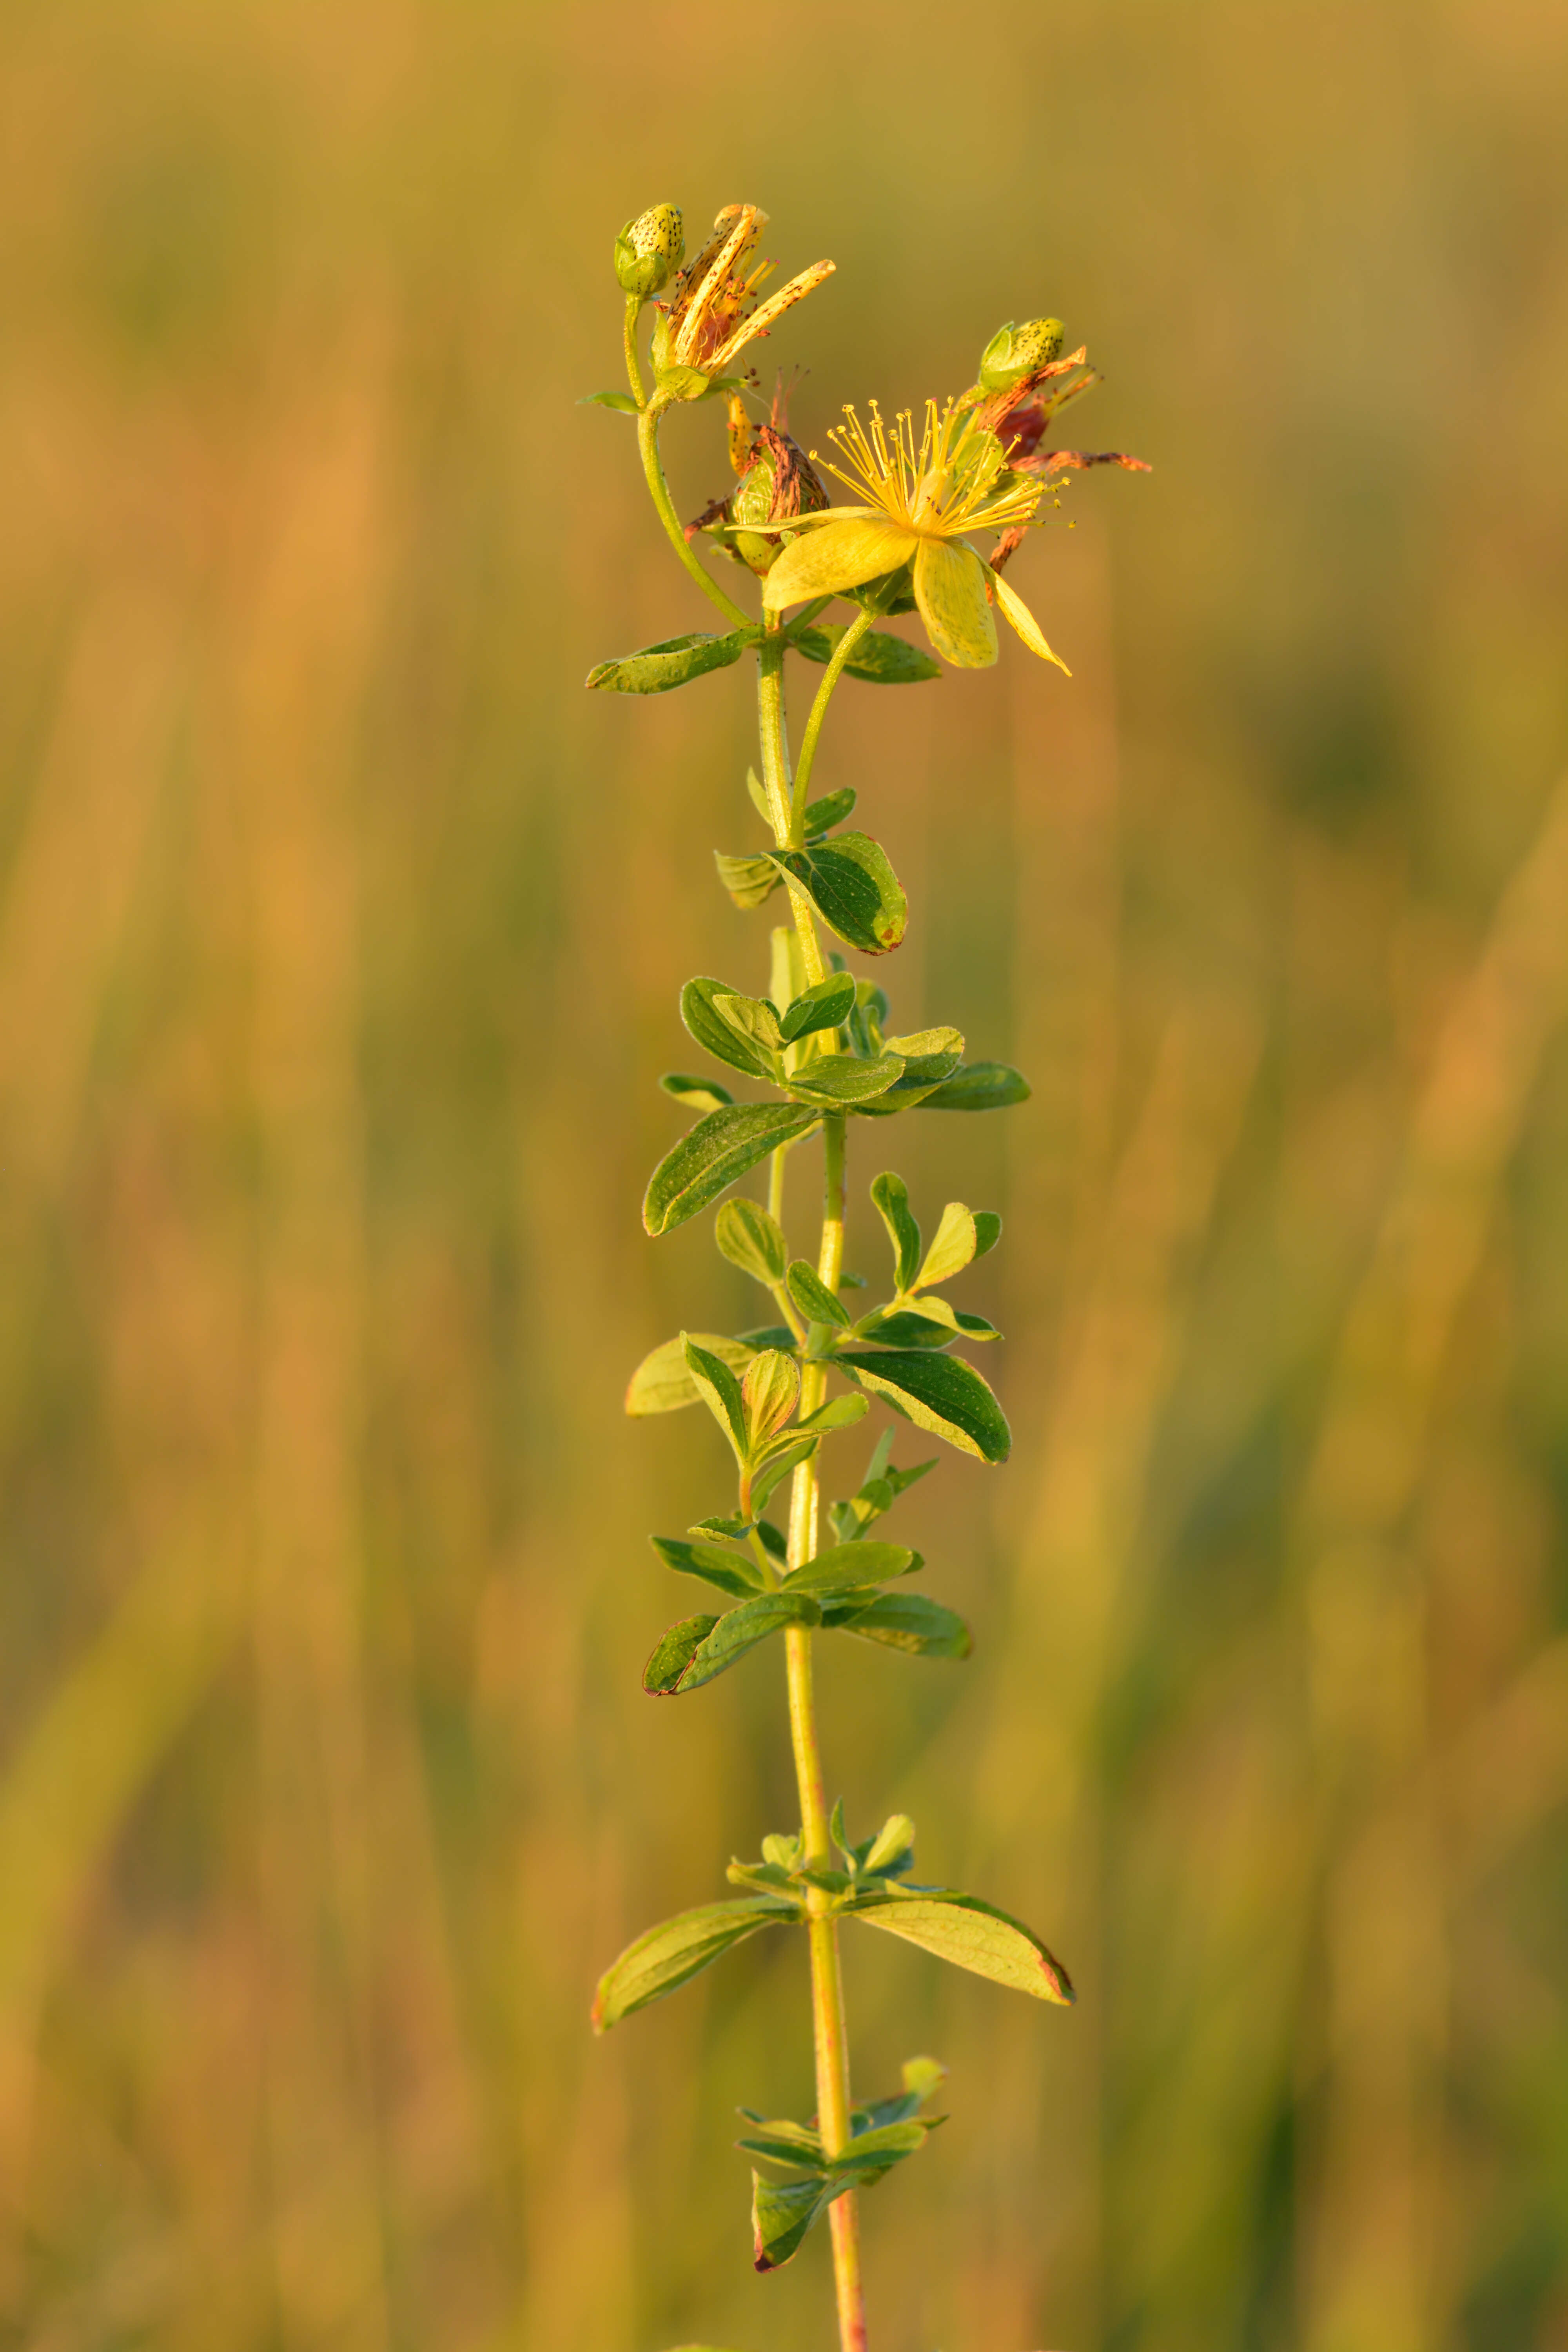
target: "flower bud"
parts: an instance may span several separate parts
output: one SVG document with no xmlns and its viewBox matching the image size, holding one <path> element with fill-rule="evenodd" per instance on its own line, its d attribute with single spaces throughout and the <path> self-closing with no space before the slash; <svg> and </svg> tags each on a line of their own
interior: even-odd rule
<svg viewBox="0 0 1568 2352">
<path fill-rule="evenodd" d="M 615 242 L 614 263 L 618 282 L 626 294 L 645 299 L 661 291 L 679 267 L 684 254 L 683 219 L 679 208 L 668 204 L 653 206 L 626 225 Z"/>
<path fill-rule="evenodd" d="M 1019 327 L 1009 321 L 992 338 L 981 358 L 979 385 L 988 394 L 1010 390 L 1059 357 L 1066 336 L 1062 321 L 1048 318 L 1031 320 Z"/>
</svg>

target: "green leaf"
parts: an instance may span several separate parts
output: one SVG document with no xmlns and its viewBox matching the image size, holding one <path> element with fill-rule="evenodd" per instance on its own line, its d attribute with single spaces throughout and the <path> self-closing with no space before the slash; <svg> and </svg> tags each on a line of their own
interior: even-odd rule
<svg viewBox="0 0 1568 2352">
<path fill-rule="evenodd" d="M 870 1844 L 862 1864 L 868 1873 L 880 1873 L 907 1855 L 913 1847 L 916 1828 L 908 1814 L 896 1814 L 889 1817 Z"/>
<path fill-rule="evenodd" d="M 824 1323 L 838 1328 L 847 1328 L 852 1319 L 842 1303 L 822 1282 L 807 1261 L 797 1259 L 790 1264 L 784 1279 L 791 1297 L 808 1323 Z"/>
<path fill-rule="evenodd" d="M 1031 1090 L 1020 1073 L 1006 1064 L 986 1062 L 965 1066 L 917 1106 L 930 1110 L 982 1111 L 1007 1107 L 1028 1100 Z"/>
<path fill-rule="evenodd" d="M 797 1432 L 822 1434 L 852 1425 L 863 1418 L 869 1408 L 868 1401 L 864 1396 L 853 1392 L 828 1401 L 798 1422 L 795 1426 Z"/>
<path fill-rule="evenodd" d="M 783 1589 L 793 1591 L 810 1591 L 822 1592 L 872 1585 L 884 1580 L 911 1573 L 923 1566 L 922 1555 L 910 1549 L 885 1543 L 853 1540 L 826 1548 L 789 1575 Z"/>
<path fill-rule="evenodd" d="M 689 1109 L 699 1113 L 728 1106 L 733 1102 L 733 1097 L 726 1087 L 716 1082 L 681 1073 L 668 1073 L 661 1076 L 658 1082 L 661 1088 Z"/>
<path fill-rule="evenodd" d="M 708 396 L 714 380 L 699 369 L 684 365 L 660 367 L 655 366 L 655 378 L 658 390 L 670 399 L 682 402 L 695 401 Z"/>
<path fill-rule="evenodd" d="M 834 1360 L 857 1383 L 879 1396 L 910 1421 L 973 1456 L 994 1464 L 1006 1460 L 1011 1445 L 1010 1429 L 997 1400 L 982 1376 L 963 1359 L 936 1353 L 847 1350 Z"/>
<path fill-rule="evenodd" d="M 753 2170 L 752 2223 L 754 2268 L 763 2273 L 775 2270 L 791 2259 L 807 2233 L 836 2197 L 856 2184 L 847 2179 L 837 2183 L 814 2179 L 776 2185 Z"/>
<path fill-rule="evenodd" d="M 900 684 L 940 677 L 940 665 L 916 646 L 890 633 L 872 632 L 860 640 L 845 665 L 845 674 L 869 683 Z M 825 665 L 830 660 L 844 632 L 840 627 L 818 625 L 801 630 L 790 639 L 795 649 L 811 661 Z"/>
<path fill-rule="evenodd" d="M 984 1211 L 973 1213 L 976 1241 L 975 1255 L 977 1258 L 987 1254 L 996 1245 L 1002 1232 L 1002 1219 L 998 1213 Z"/>
<path fill-rule="evenodd" d="M 981 1899 L 952 1890 L 924 1890 L 908 1895 L 889 1889 L 887 1894 L 854 1906 L 853 1916 L 912 1942 L 959 1967 L 1037 1998 L 1065 2005 L 1075 1998 L 1068 1973 L 1031 1929 Z"/>
<path fill-rule="evenodd" d="M 784 1040 L 791 1042 L 810 1034 L 839 1026 L 856 1003 L 857 985 L 854 976 L 847 971 L 832 973 L 803 992 L 789 1004 L 779 1021 Z"/>
<path fill-rule="evenodd" d="M 655 1550 L 667 1565 L 678 1572 L 698 1577 L 736 1599 L 747 1600 L 763 1588 L 760 1570 L 752 1557 L 710 1544 L 656 1537 L 649 1538 Z"/>
<path fill-rule="evenodd" d="M 821 2148 L 820 2136 L 816 2130 L 788 2119 L 767 2119 L 751 2116 L 747 2110 L 740 2111 L 758 2126 L 754 2132 L 738 2139 L 735 2145 L 745 2152 L 762 2156 L 765 2159 L 802 2170 L 822 2173 L 829 2168 Z"/>
<path fill-rule="evenodd" d="M 686 1362 L 685 1347 L 688 1337 L 738 1374 L 757 1350 L 755 1346 L 743 1340 L 709 1333 L 679 1334 L 651 1350 L 634 1372 L 626 1394 L 625 1410 L 630 1415 L 640 1417 L 678 1410 L 700 1402 L 700 1393 Z"/>
<path fill-rule="evenodd" d="M 731 1007 L 749 1002 L 721 981 L 700 975 L 689 981 L 682 989 L 679 1003 L 680 1016 L 689 1034 L 716 1058 L 752 1076 L 776 1081 L 779 1073 L 775 1055 L 747 1024 L 731 1017 Z"/>
<path fill-rule="evenodd" d="M 933 1296 L 923 1294 L 910 1305 L 910 1312 L 918 1320 L 928 1320 L 941 1327 L 952 1338 L 963 1337 L 979 1342 L 1000 1339 L 1003 1335 L 986 1318 L 964 1310 L 954 1309 L 948 1302 Z"/>
<path fill-rule="evenodd" d="M 751 997 L 739 991 L 728 990 L 716 992 L 710 1000 L 712 1012 L 735 1033 L 759 1048 L 768 1058 L 770 1069 L 774 1066 L 773 1059 L 784 1043 L 777 1013 L 770 1000 Z"/>
<path fill-rule="evenodd" d="M 623 659 L 601 663 L 589 672 L 584 685 L 590 689 L 636 694 L 663 693 L 714 670 L 734 664 L 754 638 L 751 631 L 738 631 L 723 635 L 700 633 L 660 642 Z"/>
<path fill-rule="evenodd" d="M 952 1345 L 953 1333 L 939 1322 L 908 1308 L 891 1311 L 881 1307 L 861 1319 L 855 1327 L 855 1337 L 877 1348 L 939 1351 Z"/>
<path fill-rule="evenodd" d="M 853 1611 L 847 1606 L 825 1610 L 824 1623 L 831 1630 L 846 1631 L 910 1654 L 963 1659 L 972 1653 L 972 1636 L 963 1620 L 946 1607 L 919 1593 L 889 1593 L 879 1596 L 864 1608 Z"/>
<path fill-rule="evenodd" d="M 765 1349 L 775 1349 L 788 1352 L 796 1346 L 795 1334 L 786 1326 L 775 1325 L 751 1328 L 735 1336 L 737 1340 L 753 1352 Z"/>
<path fill-rule="evenodd" d="M 714 860 L 721 883 L 737 907 L 747 910 L 763 904 L 782 883 L 782 877 L 772 858 L 762 855 L 732 856 L 714 851 Z"/>
<path fill-rule="evenodd" d="M 709 1352 L 687 1335 L 682 1335 L 687 1366 L 698 1391 L 730 1440 L 739 1460 L 744 1460 L 748 1448 L 747 1421 L 741 1383 L 721 1358 Z"/>
<path fill-rule="evenodd" d="M 650 1696 L 683 1695 L 718 1677 L 752 1649 L 792 1624 L 816 1626 L 821 1622 L 821 1611 L 809 1595 L 781 1591 L 763 1593 L 717 1619 L 695 1617 L 669 1629 L 649 1658 L 644 1671 L 643 1687 Z"/>
<path fill-rule="evenodd" d="M 947 1080 L 959 1066 L 964 1047 L 963 1034 L 952 1026 L 939 1026 L 900 1037 L 884 1036 L 883 1050 L 896 1055 L 906 1063 L 900 1090 L 931 1087 Z"/>
<path fill-rule="evenodd" d="M 858 796 L 854 787 L 845 787 L 808 803 L 803 814 L 803 833 L 808 842 L 832 829 L 853 813 Z"/>
<path fill-rule="evenodd" d="M 581 397 L 576 404 L 589 404 L 635 415 L 640 413 L 637 402 L 626 394 L 615 391 L 605 391 Z"/>
<path fill-rule="evenodd" d="M 797 1443 L 791 1443 L 771 1456 L 763 1466 L 752 1473 L 751 1490 L 752 1509 L 760 1512 L 777 1487 L 797 1466 L 816 1451 L 818 1439 L 814 1434 L 801 1437 Z"/>
<path fill-rule="evenodd" d="M 740 1384 L 745 1416 L 748 1458 L 755 1458 L 793 1414 L 800 1388 L 801 1370 L 792 1356 L 776 1349 L 761 1352 L 748 1366 Z"/>
<path fill-rule="evenodd" d="M 910 1287 L 920 1263 L 921 1247 L 921 1229 L 909 1206 L 908 1189 L 902 1179 L 891 1171 L 879 1175 L 870 1185 L 870 1195 L 888 1233 L 895 1255 L 895 1285 L 901 1294 Z"/>
<path fill-rule="evenodd" d="M 869 1461 L 867 1475 L 854 1497 L 832 1504 L 829 1515 L 836 1535 L 847 1542 L 890 1509 L 899 1496 L 936 1466 L 935 1457 L 904 1471 L 890 1468 L 889 1462 L 895 1433 L 889 1428 L 884 1430 Z"/>
<path fill-rule="evenodd" d="M 897 1056 L 884 1055 L 870 1061 L 847 1054 L 822 1054 L 808 1060 L 785 1081 L 794 1093 L 832 1107 L 855 1106 L 888 1092 L 901 1076 L 904 1066 Z"/>
<path fill-rule="evenodd" d="M 721 1255 L 764 1286 L 773 1287 L 783 1280 L 787 1261 L 787 1243 L 781 1228 L 768 1212 L 753 1201 L 740 1199 L 727 1202 L 718 1210 L 713 1236 Z"/>
<path fill-rule="evenodd" d="M 655 1237 L 674 1229 L 711 1202 L 778 1145 L 797 1141 L 817 1124 L 821 1112 L 809 1105 L 780 1102 L 724 1107 L 703 1117 L 661 1161 L 650 1179 L 643 1207 L 644 1229 Z"/>
<path fill-rule="evenodd" d="M 651 1652 L 643 1670 L 642 1686 L 648 1695 L 668 1695 L 674 1692 L 698 1649 L 721 1621 L 715 1614 L 699 1614 L 670 1626 Z"/>
<path fill-rule="evenodd" d="M 681 1985 L 729 1950 L 763 1927 L 791 1921 L 798 1916 L 795 1906 L 775 1897 L 754 1895 L 697 1907 L 651 1928 L 626 1948 L 601 1978 L 591 2014 L 595 2032 L 600 2033 Z"/>
<path fill-rule="evenodd" d="M 784 872 L 800 884 L 830 929 L 847 945 L 868 954 L 883 954 L 897 947 L 904 935 L 908 901 L 880 845 L 865 834 L 847 833 L 804 847 L 769 853 Z"/>
<path fill-rule="evenodd" d="M 940 1284 L 967 1266 L 976 1255 L 977 1239 L 974 1217 L 963 1203 L 950 1201 L 944 1208 L 939 1226 L 911 1289 Z"/>
<path fill-rule="evenodd" d="M 833 2168 L 836 2173 L 850 2172 L 870 2177 L 860 2181 L 868 2187 L 899 2161 L 920 2149 L 931 2130 L 946 2118 L 904 2120 L 870 2127 L 853 2136 L 850 2145 L 837 2158 Z"/>
</svg>

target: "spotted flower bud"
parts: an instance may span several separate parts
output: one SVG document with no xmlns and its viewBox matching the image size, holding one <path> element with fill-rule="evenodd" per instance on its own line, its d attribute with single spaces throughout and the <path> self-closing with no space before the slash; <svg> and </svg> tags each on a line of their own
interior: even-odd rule
<svg viewBox="0 0 1568 2352">
<path fill-rule="evenodd" d="M 1061 320 L 1047 318 L 1029 321 L 1019 327 L 1009 321 L 992 338 L 981 358 L 979 384 L 988 394 L 1009 390 L 1058 358 L 1064 344 L 1065 331 Z"/>
<path fill-rule="evenodd" d="M 653 206 L 626 225 L 615 242 L 614 261 L 618 282 L 626 294 L 646 299 L 660 292 L 681 265 L 684 253 L 683 218 L 679 208 L 668 204 Z"/>
</svg>

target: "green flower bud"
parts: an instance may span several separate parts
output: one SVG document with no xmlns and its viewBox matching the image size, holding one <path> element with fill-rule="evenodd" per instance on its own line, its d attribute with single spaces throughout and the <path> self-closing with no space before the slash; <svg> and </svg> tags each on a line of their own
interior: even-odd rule
<svg viewBox="0 0 1568 2352">
<path fill-rule="evenodd" d="M 652 207 L 625 226 L 615 242 L 614 263 L 618 282 L 626 294 L 646 299 L 661 291 L 679 267 L 684 254 L 682 215 L 677 206 L 662 205 Z"/>
<path fill-rule="evenodd" d="M 1066 336 L 1062 321 L 1048 318 L 1031 320 L 1019 327 L 1009 321 L 992 338 L 981 358 L 979 383 L 986 394 L 1007 391 L 1059 357 Z"/>
</svg>

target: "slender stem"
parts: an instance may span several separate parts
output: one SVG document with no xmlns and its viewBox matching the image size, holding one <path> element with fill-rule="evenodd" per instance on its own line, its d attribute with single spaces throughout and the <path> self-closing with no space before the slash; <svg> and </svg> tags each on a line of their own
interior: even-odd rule
<svg viewBox="0 0 1568 2352">
<path fill-rule="evenodd" d="M 767 1205 L 769 1214 L 782 1229 L 783 1220 L 786 1147 L 780 1145 L 770 1155 L 768 1199 Z"/>
<path fill-rule="evenodd" d="M 848 2145 L 850 2096 L 847 2033 L 835 1916 L 824 1915 L 827 1896 L 814 1887 L 807 1899 L 818 2126 L 826 2154 L 836 2157 Z M 805 1859 L 816 1866 L 831 1864 L 828 1820 L 814 1706 L 811 1634 L 805 1627 L 790 1627 L 784 1636 L 790 1726 L 799 1798 Z M 768 635 L 759 651 L 759 719 L 764 784 L 777 843 L 783 848 L 790 835 L 791 781 L 783 689 L 784 645 L 777 618 L 769 615 Z M 857 2197 L 849 2191 L 834 2202 L 829 2211 L 841 2352 L 867 2352 Z M 842 1269 L 846 1201 L 846 1118 L 833 1113 L 823 1121 L 825 1157 L 824 1213 L 818 1265 L 819 1278 L 836 1293 Z M 795 1568 L 814 1556 L 817 1543 L 818 1485 L 814 1458 L 796 1468 L 792 1493 L 787 1563 Z M 826 976 L 808 900 L 792 882 L 791 898 L 808 984 Z M 803 1418 L 824 1402 L 826 1367 L 809 1356 L 826 1336 L 820 1325 L 807 1332 L 799 1407 Z"/>
<path fill-rule="evenodd" d="M 767 634 L 759 650 L 759 718 L 764 787 L 778 848 L 786 847 L 792 835 L 792 778 L 784 717 L 783 671 L 784 650 L 782 624 L 777 615 L 767 615 Z M 827 975 L 808 899 L 799 885 L 786 877 L 807 985 L 819 982 Z"/>
<path fill-rule="evenodd" d="M 626 303 L 624 324 L 624 349 L 629 383 L 639 412 L 647 407 L 647 398 L 639 365 L 637 331 L 642 303 L 637 295 L 628 295 Z"/>
<path fill-rule="evenodd" d="M 659 409 L 655 405 L 643 408 L 637 419 L 638 444 L 649 492 L 679 559 L 705 595 L 725 614 L 732 625 L 749 629 L 754 625 L 752 618 L 710 577 L 685 537 L 665 478 L 658 447 Z"/>
<path fill-rule="evenodd" d="M 802 838 L 800 830 L 817 741 L 831 696 L 855 647 L 870 629 L 878 614 L 863 608 L 845 631 L 830 660 L 816 697 L 802 740 L 799 763 L 794 782 L 790 837 L 792 843 L 798 846 Z"/>
</svg>

